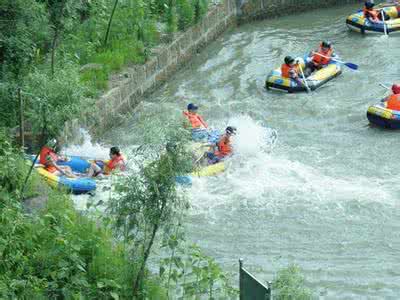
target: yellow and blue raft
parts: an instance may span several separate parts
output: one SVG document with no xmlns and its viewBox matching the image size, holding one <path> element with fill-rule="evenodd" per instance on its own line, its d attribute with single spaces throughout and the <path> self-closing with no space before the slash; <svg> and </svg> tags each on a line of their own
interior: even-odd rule
<svg viewBox="0 0 400 300">
<path fill-rule="evenodd" d="M 367 111 L 367 117 L 370 123 L 377 126 L 390 129 L 400 129 L 400 111 L 393 110 L 386 108 L 388 102 L 384 101 L 370 106 Z"/>
<path fill-rule="evenodd" d="M 378 9 L 382 9 L 385 13 L 391 19 L 384 21 L 376 22 L 372 22 L 365 18 L 362 10 L 359 11 L 347 17 L 346 22 L 348 28 L 354 31 L 362 33 L 376 33 L 380 34 L 385 33 L 385 26 L 387 34 L 391 34 L 396 32 L 400 32 L 400 6 L 385 6 L 387 7 L 377 5 L 375 8 Z"/>
<path fill-rule="evenodd" d="M 276 90 L 285 91 L 289 93 L 302 92 L 308 91 L 304 84 L 300 85 L 294 80 L 290 78 L 282 77 L 281 68 L 279 67 L 271 72 L 267 77 L 265 86 L 267 90 L 271 89 Z M 311 74 L 306 80 L 310 89 L 314 90 L 318 88 L 334 78 L 340 75 L 342 71 L 340 64 L 332 60 L 327 66 Z M 306 55 L 305 59 L 301 58 L 296 58 L 299 62 L 300 67 L 304 69 L 305 67 L 305 63 L 310 57 Z"/>
<path fill-rule="evenodd" d="M 36 162 L 35 163 L 35 169 L 39 174 L 51 187 L 56 188 L 62 189 L 70 192 L 74 194 L 83 194 L 93 192 L 96 190 L 96 182 L 93 178 L 83 177 L 71 178 L 64 176 L 58 176 L 50 172 L 48 172 L 44 166 Z M 67 161 L 63 162 L 58 162 L 59 165 L 65 165 L 71 167 L 72 171 L 76 174 L 84 174 L 90 166 L 90 161 L 84 159 L 76 156 L 70 156 Z M 95 160 L 97 164 L 102 167 L 106 161 L 103 162 Z M 35 160 L 35 156 L 29 156 L 30 160 L 33 161 Z"/>
</svg>

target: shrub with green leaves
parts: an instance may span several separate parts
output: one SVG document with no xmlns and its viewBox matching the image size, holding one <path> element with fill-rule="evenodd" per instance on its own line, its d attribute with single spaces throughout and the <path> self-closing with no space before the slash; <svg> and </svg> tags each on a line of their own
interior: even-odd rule
<svg viewBox="0 0 400 300">
<path fill-rule="evenodd" d="M 177 9 L 178 17 L 178 28 L 181 30 L 186 30 L 194 21 L 194 15 L 195 17 L 194 10 L 194 6 L 193 6 L 191 1 L 189 0 L 176 0 Z"/>
<path fill-rule="evenodd" d="M 85 89 L 80 82 L 78 66 L 74 64 L 69 63 L 64 65 L 52 76 L 48 69 L 36 69 L 28 75 L 24 83 L 23 91 L 29 97 L 26 106 L 26 114 L 32 124 L 33 133 L 43 133 L 49 137 L 56 137 L 66 122 L 72 118 L 77 117 L 83 104 Z"/>
<path fill-rule="evenodd" d="M 273 287 L 274 299 L 283 300 L 308 300 L 313 299 L 311 291 L 305 287 L 305 280 L 303 276 L 299 267 L 295 265 L 288 266 L 289 267 L 279 271 L 276 278 L 273 283 Z"/>
<path fill-rule="evenodd" d="M 29 168 L 28 161 L 24 158 L 22 150 L 17 148 L 13 146 L 9 137 L 3 129 L 0 129 L 0 191 L 11 194 L 14 196 L 19 196 Z M 36 184 L 37 186 L 39 180 L 35 173 L 34 175 L 30 177 L 25 193 L 28 196 L 34 194 L 34 188 Z"/>
</svg>

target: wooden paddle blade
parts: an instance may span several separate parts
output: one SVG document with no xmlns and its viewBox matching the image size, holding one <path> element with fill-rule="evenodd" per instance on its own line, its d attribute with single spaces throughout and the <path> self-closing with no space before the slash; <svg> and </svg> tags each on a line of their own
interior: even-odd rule
<svg viewBox="0 0 400 300">
<path fill-rule="evenodd" d="M 356 70 L 358 70 L 358 65 L 351 63 L 345 63 L 344 65 L 351 69 Z"/>
</svg>

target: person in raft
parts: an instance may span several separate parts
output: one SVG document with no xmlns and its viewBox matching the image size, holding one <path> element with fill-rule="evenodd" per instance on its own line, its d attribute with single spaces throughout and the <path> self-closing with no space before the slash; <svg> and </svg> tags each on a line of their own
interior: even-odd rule
<svg viewBox="0 0 400 300">
<path fill-rule="evenodd" d="M 90 177 L 96 177 L 100 175 L 101 174 L 108 175 L 115 171 L 122 171 L 122 172 L 126 170 L 126 160 L 118 147 L 112 147 L 111 146 L 109 156 L 110 154 L 110 160 L 101 168 L 97 162 L 91 163 L 91 164 L 87 172 L 89 172 L 86 174 Z"/>
<path fill-rule="evenodd" d="M 185 119 L 184 127 L 186 128 L 190 128 L 192 131 L 192 139 L 196 141 L 206 139 L 208 136 L 208 126 L 206 122 L 204 120 L 202 116 L 197 113 L 199 107 L 192 103 L 191 103 L 187 105 L 187 111 L 184 111 L 183 114 L 186 120 Z"/>
<path fill-rule="evenodd" d="M 282 64 L 281 69 L 281 73 L 282 77 L 287 78 L 289 78 L 295 81 L 299 86 L 303 86 L 303 83 L 300 78 L 299 73 L 299 67 L 300 67 L 293 57 L 287 55 L 284 59 L 284 64 Z"/>
<path fill-rule="evenodd" d="M 384 99 L 382 100 L 386 102 L 386 108 L 393 110 L 400 111 L 400 84 L 393 84 L 392 86 L 392 90 L 393 94 L 390 95 Z"/>
<path fill-rule="evenodd" d="M 67 177 L 73 178 L 77 178 L 76 177 L 73 173 L 71 168 L 68 166 L 62 166 L 57 164 L 57 162 L 63 161 L 67 161 L 67 159 L 58 155 L 55 151 L 50 145 L 46 145 L 41 149 L 39 157 L 39 163 L 43 165 L 47 171 L 57 176 L 59 176 L 63 175 Z"/>
<path fill-rule="evenodd" d="M 382 13 L 383 11 L 384 19 L 385 20 L 389 20 L 390 18 L 386 13 L 384 10 L 380 10 L 374 9 L 375 4 L 374 3 L 373 1 L 366 1 L 364 5 L 363 12 L 364 17 L 368 20 L 373 23 L 378 23 L 382 21 Z"/>
<path fill-rule="evenodd" d="M 310 74 L 314 72 L 314 71 L 319 70 L 325 67 L 331 62 L 331 58 L 335 56 L 335 55 L 332 44 L 330 41 L 323 41 L 320 45 L 318 50 L 316 51 L 312 51 L 310 55 L 310 59 L 307 63 L 306 66 L 306 72 L 305 70 L 306 76 L 312 75 Z"/>
<path fill-rule="evenodd" d="M 208 159 L 208 163 L 210 164 L 214 164 L 231 155 L 232 155 L 232 152 L 231 137 L 236 134 L 237 129 L 236 128 L 232 126 L 228 126 L 225 131 L 225 134 L 221 136 L 221 137 L 214 147 L 213 146 L 212 152 L 206 152 L 206 155 Z"/>
</svg>

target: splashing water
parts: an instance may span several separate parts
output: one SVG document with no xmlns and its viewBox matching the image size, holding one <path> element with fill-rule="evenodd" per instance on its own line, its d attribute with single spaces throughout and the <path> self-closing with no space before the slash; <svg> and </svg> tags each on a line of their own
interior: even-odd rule
<svg viewBox="0 0 400 300">
<path fill-rule="evenodd" d="M 90 134 L 84 129 L 80 129 L 80 135 L 82 138 L 80 142 L 76 144 L 68 145 L 62 149 L 61 153 L 68 156 L 77 156 L 90 158 L 103 159 L 109 159 L 109 147 L 106 147 L 97 143 L 92 143 Z"/>
</svg>

